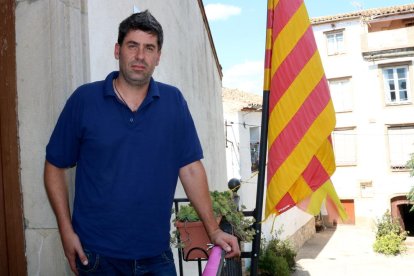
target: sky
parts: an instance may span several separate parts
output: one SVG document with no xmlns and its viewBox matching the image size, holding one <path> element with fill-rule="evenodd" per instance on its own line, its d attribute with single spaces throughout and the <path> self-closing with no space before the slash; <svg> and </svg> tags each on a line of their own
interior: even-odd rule
<svg viewBox="0 0 414 276">
<path fill-rule="evenodd" d="M 267 0 L 203 0 L 215 46 L 223 72 L 223 87 L 240 89 L 244 91 L 262 95 L 263 79 L 263 70 L 266 26 Z M 310 17 L 324 16 L 357 11 L 361 9 L 366 9 L 407 4 L 413 4 L 414 1 L 402 0 L 361 0 L 357 1 L 343 0 L 304 0 Z"/>
</svg>

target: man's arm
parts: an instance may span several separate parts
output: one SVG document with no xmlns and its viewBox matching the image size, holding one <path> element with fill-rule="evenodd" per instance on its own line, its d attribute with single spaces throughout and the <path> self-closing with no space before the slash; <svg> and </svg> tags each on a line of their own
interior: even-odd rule
<svg viewBox="0 0 414 276">
<path fill-rule="evenodd" d="M 88 260 L 84 253 L 79 239 L 72 226 L 69 206 L 68 197 L 68 193 L 65 178 L 66 170 L 57 167 L 46 161 L 44 171 L 44 181 L 46 190 L 52 207 L 55 213 L 61 238 L 64 251 L 70 265 L 72 271 L 77 275 L 76 262 L 75 264 L 76 255 L 78 255 L 83 264 L 87 264 Z"/>
<path fill-rule="evenodd" d="M 237 239 L 236 237 L 222 231 L 219 227 L 215 219 L 212 208 L 212 204 L 209 192 L 206 173 L 202 164 L 201 161 L 196 161 L 181 168 L 179 172 L 179 176 L 187 196 L 197 212 L 202 221 L 212 242 L 217 245 L 221 246 L 227 252 L 226 257 L 228 258 L 235 257 L 240 255 L 240 251 Z"/>
</svg>

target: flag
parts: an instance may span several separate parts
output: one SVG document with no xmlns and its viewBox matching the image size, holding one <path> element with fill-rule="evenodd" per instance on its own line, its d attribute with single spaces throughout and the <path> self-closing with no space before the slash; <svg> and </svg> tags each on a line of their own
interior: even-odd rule
<svg viewBox="0 0 414 276">
<path fill-rule="evenodd" d="M 326 198 L 328 204 L 332 203 L 343 220 L 347 216 L 330 179 L 336 168 L 331 138 L 330 136 L 335 126 L 335 113 L 328 86 L 310 22 L 303 0 L 268 0 L 268 13 L 267 24 L 264 90 L 269 92 L 268 149 L 267 184 L 265 218 L 272 214 L 279 214 L 297 205 L 313 215 L 317 215 L 323 202 Z"/>
</svg>

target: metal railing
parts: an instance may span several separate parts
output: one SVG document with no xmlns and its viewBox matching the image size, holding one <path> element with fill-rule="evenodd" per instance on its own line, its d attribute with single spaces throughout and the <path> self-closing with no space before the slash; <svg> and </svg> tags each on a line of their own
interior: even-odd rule
<svg viewBox="0 0 414 276">
<path fill-rule="evenodd" d="M 241 259 L 246 258 L 251 258 L 253 252 L 241 252 L 241 258 L 224 259 L 224 254 L 222 257 L 222 263 L 220 271 L 217 276 L 242 276 L 242 264 Z M 204 249 L 200 248 L 196 248 L 191 250 L 201 250 L 205 252 L 206 258 L 201 258 L 194 260 L 190 260 L 185 258 L 182 248 L 177 248 L 178 252 L 179 260 L 179 275 L 184 276 L 183 267 L 183 261 L 189 262 L 190 261 L 197 262 L 198 268 L 198 272 L 199 276 L 203 275 L 202 274 L 202 262 L 208 260 L 208 253 Z M 230 234 L 233 234 L 232 226 L 226 221 L 222 220 L 220 224 L 220 228 L 224 231 Z M 175 213 L 178 213 L 180 203 L 187 203 L 190 201 L 186 198 L 175 198 L 174 201 L 174 207 Z M 238 201 L 239 198 L 237 194 L 236 195 L 237 188 L 231 187 L 230 182 L 229 183 L 229 188 L 234 191 L 235 200 Z M 245 211 L 242 213 L 246 216 L 254 216 L 254 211 Z M 180 242 L 179 237 L 177 237 L 179 244 Z M 187 252 L 187 257 L 189 254 Z"/>
</svg>

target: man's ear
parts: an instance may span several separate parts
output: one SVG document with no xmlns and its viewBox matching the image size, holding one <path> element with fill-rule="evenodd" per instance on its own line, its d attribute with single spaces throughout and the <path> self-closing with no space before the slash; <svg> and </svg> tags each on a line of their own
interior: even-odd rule
<svg viewBox="0 0 414 276">
<path fill-rule="evenodd" d="M 115 59 L 119 60 L 120 45 L 117 43 L 116 42 L 114 49 L 114 55 Z"/>
<path fill-rule="evenodd" d="M 158 66 L 160 61 L 161 54 L 161 50 L 159 50 L 158 54 L 157 63 L 156 61 L 156 66 Z"/>
</svg>

